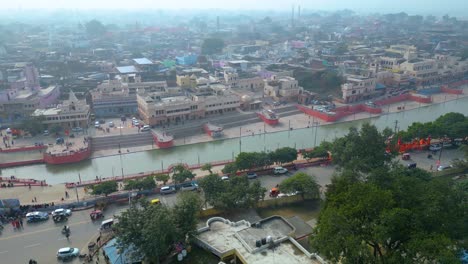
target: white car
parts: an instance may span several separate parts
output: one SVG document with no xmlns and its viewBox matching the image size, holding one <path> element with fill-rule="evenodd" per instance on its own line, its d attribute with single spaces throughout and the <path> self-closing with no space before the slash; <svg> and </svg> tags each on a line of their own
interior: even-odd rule
<svg viewBox="0 0 468 264">
<path fill-rule="evenodd" d="M 163 186 L 162 188 L 161 186 L 160 193 L 162 195 L 164 195 L 174 193 L 176 192 L 176 189 L 174 187 L 170 186 Z"/>
<path fill-rule="evenodd" d="M 143 132 L 152 130 L 150 129 L 152 128 L 148 125 L 144 125 L 141 129 L 140 131 Z"/>
<path fill-rule="evenodd" d="M 288 170 L 286 168 L 282 167 L 275 167 L 273 171 L 274 174 L 284 174 L 288 172 Z"/>
<path fill-rule="evenodd" d="M 99 121 L 96 121 L 94 126 L 96 127 L 94 128 L 99 128 L 100 126 L 100 125 Z"/>
<path fill-rule="evenodd" d="M 229 180 L 229 176 L 225 175 L 224 174 L 221 178 L 221 180 L 225 181 Z"/>
<path fill-rule="evenodd" d="M 69 259 L 80 256 L 79 255 L 79 249 L 77 248 L 65 247 L 67 248 L 60 248 L 57 253 L 57 258 L 60 259 L 64 260 L 65 259 Z"/>
<path fill-rule="evenodd" d="M 429 150 L 433 151 L 437 151 L 442 149 L 442 147 L 438 144 L 432 144 L 431 146 L 430 144 Z"/>
<path fill-rule="evenodd" d="M 437 170 L 440 171 L 444 171 L 444 170 L 452 168 L 452 165 L 442 165 L 438 166 Z"/>
<path fill-rule="evenodd" d="M 114 124 L 111 120 L 108 124 L 110 128 L 114 127 Z"/>
<path fill-rule="evenodd" d="M 138 120 L 133 120 L 133 125 L 135 126 L 139 126 L 139 124 L 140 124 Z"/>
<path fill-rule="evenodd" d="M 71 216 L 72 215 L 72 211 L 70 209 L 66 209 L 61 208 L 57 209 L 52 212 L 52 216 L 59 215 Z"/>
</svg>

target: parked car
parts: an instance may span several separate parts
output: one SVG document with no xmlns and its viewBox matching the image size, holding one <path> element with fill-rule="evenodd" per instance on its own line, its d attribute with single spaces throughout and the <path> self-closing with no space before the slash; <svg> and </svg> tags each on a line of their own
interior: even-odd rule
<svg viewBox="0 0 468 264">
<path fill-rule="evenodd" d="M 162 188 L 161 186 L 160 193 L 162 195 L 164 195 L 174 193 L 176 192 L 176 189 L 172 186 L 163 186 Z"/>
<path fill-rule="evenodd" d="M 254 172 L 248 172 L 247 174 L 247 178 L 250 179 L 256 179 L 257 178 L 257 174 Z"/>
<path fill-rule="evenodd" d="M 133 120 L 133 125 L 135 126 L 139 126 L 140 124 L 138 120 Z"/>
<path fill-rule="evenodd" d="M 63 260 L 70 259 L 79 256 L 79 249 L 77 248 L 66 247 L 64 248 L 60 248 L 57 253 L 57 258 Z"/>
<path fill-rule="evenodd" d="M 49 131 L 48 130 L 44 130 L 43 134 L 44 136 L 48 136 L 49 135 Z"/>
<path fill-rule="evenodd" d="M 60 137 L 58 138 L 56 138 L 56 144 L 64 144 L 64 138 Z"/>
<path fill-rule="evenodd" d="M 441 165 L 439 166 L 438 166 L 437 170 L 439 171 L 443 171 L 447 169 L 449 169 L 453 167 L 452 165 Z"/>
<path fill-rule="evenodd" d="M 198 184 L 194 183 L 185 183 L 187 184 L 183 184 L 180 188 L 180 190 L 185 191 L 194 191 L 198 190 Z"/>
<path fill-rule="evenodd" d="M 100 126 L 100 122 L 98 121 L 96 121 L 94 125 L 96 127 L 94 128 L 99 128 Z"/>
<path fill-rule="evenodd" d="M 444 148 L 452 147 L 452 143 L 450 142 L 443 142 L 442 145 Z"/>
<path fill-rule="evenodd" d="M 141 129 L 140 131 L 143 132 L 152 130 L 150 129 L 152 128 L 148 125 L 144 125 Z"/>
<path fill-rule="evenodd" d="M 114 124 L 111 120 L 108 124 L 108 126 L 112 128 L 113 126 L 114 128 Z"/>
<path fill-rule="evenodd" d="M 273 173 L 276 174 L 284 174 L 288 172 L 288 169 L 278 166 L 280 167 L 276 167 L 273 169 Z"/>
<path fill-rule="evenodd" d="M 26 214 L 26 218 L 28 223 L 31 223 L 36 222 L 48 220 L 49 216 L 47 212 L 43 212 L 35 211 L 36 212 L 31 212 Z"/>
<path fill-rule="evenodd" d="M 79 127 L 76 127 L 72 128 L 72 131 L 75 132 L 82 132 L 83 130 L 83 128 Z"/>
<path fill-rule="evenodd" d="M 70 216 L 72 215 L 72 211 L 69 209 L 60 208 L 58 209 L 57 209 L 52 212 L 52 216 L 61 215 Z"/>
<path fill-rule="evenodd" d="M 126 118 L 123 114 L 120 118 L 122 122 L 126 121 Z"/>
<path fill-rule="evenodd" d="M 411 169 L 412 168 L 416 168 L 417 167 L 417 163 L 409 163 L 408 165 L 407 163 L 407 168 Z"/>
<path fill-rule="evenodd" d="M 437 151 L 441 149 L 442 147 L 438 144 L 432 144 L 431 146 L 430 144 L 429 150 L 433 151 Z"/>
<path fill-rule="evenodd" d="M 105 124 L 106 123 L 105 120 L 102 119 L 98 121 L 100 125 L 101 124 Z"/>
<path fill-rule="evenodd" d="M 221 178 L 221 180 L 225 181 L 229 180 L 229 176 L 227 175 L 223 175 Z"/>
</svg>

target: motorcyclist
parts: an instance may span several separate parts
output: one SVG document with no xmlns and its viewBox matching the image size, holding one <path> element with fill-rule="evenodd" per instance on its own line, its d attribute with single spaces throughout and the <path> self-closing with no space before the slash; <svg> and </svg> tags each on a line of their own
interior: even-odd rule
<svg viewBox="0 0 468 264">
<path fill-rule="evenodd" d="M 70 233 L 70 229 L 69 226 L 65 225 L 62 230 L 63 233 Z"/>
</svg>

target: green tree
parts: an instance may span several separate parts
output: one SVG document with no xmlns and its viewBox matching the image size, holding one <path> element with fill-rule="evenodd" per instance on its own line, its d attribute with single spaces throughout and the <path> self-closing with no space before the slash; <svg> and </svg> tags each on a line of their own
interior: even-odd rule
<svg viewBox="0 0 468 264">
<path fill-rule="evenodd" d="M 154 176 L 149 176 L 142 179 L 133 180 L 129 180 L 125 181 L 125 185 L 124 189 L 127 190 L 136 190 L 134 189 L 141 190 L 147 190 L 154 189 L 156 186 L 156 184 L 154 180 Z"/>
<path fill-rule="evenodd" d="M 134 248 L 136 256 L 146 259 L 152 263 L 160 263 L 160 259 L 168 254 L 172 245 L 176 241 L 177 227 L 174 219 L 174 215 L 172 211 L 162 204 L 156 206 L 152 206 L 146 201 L 142 201 L 140 206 L 132 206 L 127 210 L 123 212 L 117 217 L 118 221 L 115 225 L 118 248 L 122 250 L 129 248 Z"/>
<path fill-rule="evenodd" d="M 462 238 L 468 236 L 468 227 L 466 223 L 466 201 L 468 197 L 468 189 L 454 183 L 451 179 L 441 178 L 432 178 L 429 173 L 422 170 L 407 169 L 399 164 L 390 169 L 384 168 L 372 171 L 364 182 L 357 177 L 352 176 L 353 172 L 346 171 L 334 178 L 327 192 L 324 208 L 320 213 L 318 224 L 314 231 L 315 235 L 311 240 L 314 247 L 323 255 L 333 262 L 350 263 L 456 263 L 458 249 L 461 245 Z"/>
<path fill-rule="evenodd" d="M 194 192 L 184 192 L 178 195 L 176 203 L 173 209 L 174 221 L 177 227 L 177 236 L 180 240 L 184 240 L 187 235 L 192 235 L 196 230 L 199 214 L 202 207 L 202 202 L 198 193 Z"/>
<path fill-rule="evenodd" d="M 174 166 L 172 178 L 175 183 L 181 183 L 188 179 L 192 180 L 195 176 L 195 174 L 191 172 L 191 171 L 181 164 Z"/>
<path fill-rule="evenodd" d="M 106 29 L 104 25 L 99 21 L 95 19 L 93 19 L 85 24 L 85 27 L 88 34 L 93 37 L 98 37 L 103 35 L 106 31 Z"/>
<path fill-rule="evenodd" d="M 45 118 L 44 116 L 41 116 L 37 117 L 31 117 L 24 119 L 21 123 L 19 128 L 23 130 L 27 131 L 33 136 L 37 135 L 42 133 L 44 129 L 44 126 L 42 122 L 46 119 Z"/>
<path fill-rule="evenodd" d="M 211 174 L 202 178 L 198 181 L 199 185 L 203 191 L 205 202 L 206 203 L 213 205 L 216 201 L 222 192 L 226 189 L 224 181 L 217 175 L 215 174 Z"/>
<path fill-rule="evenodd" d="M 163 183 L 163 185 L 167 185 L 165 184 L 169 181 L 170 177 L 168 174 L 159 174 L 155 176 L 156 181 L 164 182 Z"/>
<path fill-rule="evenodd" d="M 213 173 L 212 170 L 212 165 L 209 163 L 204 164 L 201 168 L 202 171 L 207 171 L 211 174 Z"/>
<path fill-rule="evenodd" d="M 329 152 L 332 148 L 332 143 L 325 141 L 323 141 L 320 145 L 316 147 L 312 150 L 308 152 L 303 153 L 303 156 L 306 158 L 328 158 L 329 156 Z"/>
<path fill-rule="evenodd" d="M 274 162 L 280 163 L 286 163 L 294 161 L 297 159 L 297 151 L 295 148 L 287 147 L 282 147 L 284 148 L 280 148 L 270 153 L 270 160 Z"/>
<path fill-rule="evenodd" d="M 108 181 L 106 182 L 105 182 L 98 184 L 92 186 L 92 194 L 95 195 L 99 195 L 103 194 L 106 196 L 109 194 L 117 191 L 118 185 L 116 181 Z"/>
<path fill-rule="evenodd" d="M 350 128 L 348 134 L 341 138 L 336 139 L 333 143 L 332 151 L 333 161 L 335 163 L 341 168 L 353 171 L 354 172 L 368 173 L 375 169 L 386 166 L 392 157 L 386 153 L 386 148 L 385 139 L 375 126 L 365 123 L 359 131 L 355 127 Z"/>
<path fill-rule="evenodd" d="M 243 208 L 250 208 L 256 206 L 259 200 L 263 198 L 265 194 L 266 190 L 261 184 L 257 181 L 250 182 L 244 175 L 239 177 L 234 177 L 227 181 L 221 182 L 224 184 L 219 186 L 220 190 L 216 195 L 218 196 L 217 199 L 214 199 L 209 203 L 213 206 L 218 209 L 225 210 L 229 210 Z"/>
<path fill-rule="evenodd" d="M 264 152 L 241 152 L 236 158 L 235 162 L 236 164 L 237 169 L 242 170 L 250 169 L 254 168 L 267 166 L 272 164 L 270 157 L 271 156 Z"/>
<path fill-rule="evenodd" d="M 304 200 L 306 197 L 316 199 L 320 198 L 320 187 L 317 183 L 315 177 L 302 172 L 299 172 L 291 177 L 284 180 L 280 183 L 280 191 L 283 193 L 291 193 L 298 192 L 301 196 Z"/>
<path fill-rule="evenodd" d="M 238 170 L 237 166 L 235 162 L 231 163 L 229 163 L 224 166 L 222 170 L 222 173 L 227 174 L 235 174 Z"/>
<path fill-rule="evenodd" d="M 59 125 L 54 125 L 49 129 L 52 134 L 58 134 L 63 131 L 63 127 Z"/>
<path fill-rule="evenodd" d="M 202 54 L 209 55 L 218 54 L 216 53 L 221 53 L 224 46 L 225 45 L 223 40 L 218 38 L 209 38 L 204 40 L 201 49 L 202 47 Z"/>
</svg>

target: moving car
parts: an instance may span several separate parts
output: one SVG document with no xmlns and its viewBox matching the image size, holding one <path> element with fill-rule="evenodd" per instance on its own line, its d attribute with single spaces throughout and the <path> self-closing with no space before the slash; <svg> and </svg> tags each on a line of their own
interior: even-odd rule
<svg viewBox="0 0 468 264">
<path fill-rule="evenodd" d="M 82 132 L 83 130 L 83 128 L 79 127 L 76 127 L 72 128 L 72 131 L 75 132 Z"/>
<path fill-rule="evenodd" d="M 52 212 L 52 216 L 59 215 L 71 216 L 72 215 L 72 211 L 69 209 L 60 208 L 58 209 L 57 209 Z"/>
<path fill-rule="evenodd" d="M 280 167 L 276 167 L 273 169 L 273 173 L 276 174 L 284 174 L 288 172 L 288 170 L 286 168 L 282 167 L 278 166 Z"/>
<path fill-rule="evenodd" d="M 442 165 L 438 166 L 437 170 L 440 171 L 441 171 L 452 168 L 452 166 L 450 165 Z"/>
<path fill-rule="evenodd" d="M 26 218 L 28 223 L 38 222 L 40 221 L 44 221 L 48 219 L 49 217 L 48 213 L 44 212 L 34 211 L 36 212 L 31 212 L 26 214 Z"/>
<path fill-rule="evenodd" d="M 437 151 L 441 149 L 442 147 L 438 144 L 432 144 L 429 148 L 429 150 L 433 151 Z"/>
<path fill-rule="evenodd" d="M 171 186 L 163 186 L 162 188 L 161 186 L 160 193 L 162 195 L 174 193 L 176 192 L 175 188 Z"/>
<path fill-rule="evenodd" d="M 48 136 L 49 135 L 49 131 L 48 130 L 44 130 L 43 133 L 44 136 Z"/>
<path fill-rule="evenodd" d="M 94 126 L 96 127 L 94 128 L 99 128 L 100 126 L 100 125 L 99 121 L 96 121 Z"/>
<path fill-rule="evenodd" d="M 188 183 L 184 184 L 179 188 L 183 191 L 194 191 L 198 190 L 198 184 L 194 183 Z"/>
<path fill-rule="evenodd" d="M 77 248 L 66 247 L 64 248 L 60 248 L 57 253 L 57 258 L 63 260 L 68 259 L 79 256 L 79 249 Z"/>
<path fill-rule="evenodd" d="M 100 125 L 101 124 L 105 124 L 106 123 L 105 120 L 102 119 L 98 121 Z"/>
<path fill-rule="evenodd" d="M 256 179 L 257 178 L 257 174 L 254 172 L 248 172 L 247 174 L 247 178 L 250 179 Z"/>
<path fill-rule="evenodd" d="M 143 132 L 152 130 L 150 129 L 152 128 L 148 125 L 144 125 L 141 129 L 140 131 Z"/>
<path fill-rule="evenodd" d="M 114 127 L 114 124 L 111 120 L 108 124 L 110 128 Z"/>
<path fill-rule="evenodd" d="M 160 204 L 160 199 L 152 199 L 150 202 L 150 204 Z"/>
</svg>

